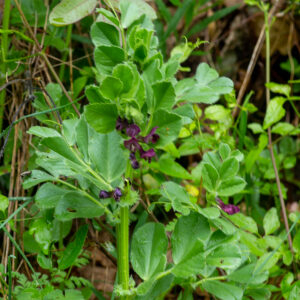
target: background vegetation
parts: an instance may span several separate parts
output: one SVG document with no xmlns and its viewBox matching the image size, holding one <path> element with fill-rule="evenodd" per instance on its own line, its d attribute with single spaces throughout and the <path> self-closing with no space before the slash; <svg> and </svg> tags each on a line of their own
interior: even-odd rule
<svg viewBox="0 0 300 300">
<path fill-rule="evenodd" d="M 300 183 L 299 142 L 300 58 L 299 34 L 300 30 L 300 4 L 299 0 L 283 1 L 196 0 L 110 1 L 1 0 L 0 124 L 2 143 L 0 177 L 1 262 L 0 295 L 5 299 L 174 299 L 300 299 L 299 267 L 300 231 L 299 189 Z M 122 143 L 137 137 L 139 145 Z M 118 48 L 124 52 L 125 67 Z"/>
</svg>

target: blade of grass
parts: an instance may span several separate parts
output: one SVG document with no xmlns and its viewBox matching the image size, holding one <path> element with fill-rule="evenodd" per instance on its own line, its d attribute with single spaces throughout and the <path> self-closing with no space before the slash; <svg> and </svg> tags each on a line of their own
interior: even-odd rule
<svg viewBox="0 0 300 300">
<path fill-rule="evenodd" d="M 28 200 L 20 206 L 19 205 L 18 209 L 13 212 L 4 222 L 0 224 L 0 230 L 12 219 L 14 219 L 12 218 L 16 215 L 25 207 L 34 199 L 32 198 Z"/>
<path fill-rule="evenodd" d="M 12 267 L 11 260 L 12 256 L 10 255 L 8 258 L 8 299 L 11 300 L 12 298 Z"/>
<path fill-rule="evenodd" d="M 12 236 L 7 230 L 4 226 L 2 229 L 8 237 L 13 245 L 14 245 L 17 250 L 23 258 L 31 270 L 36 276 L 35 277 L 36 282 L 40 285 L 38 286 L 42 286 L 38 280 L 38 277 L 33 267 L 29 261 L 25 254 L 19 246 L 15 240 Z"/>
<path fill-rule="evenodd" d="M 179 9 L 177 9 L 174 15 L 171 19 L 166 31 L 165 30 L 164 37 L 164 41 L 166 40 L 171 33 L 175 31 L 177 26 L 179 22 L 184 16 L 189 7 L 193 4 L 193 0 L 185 0 L 182 4 Z"/>
<path fill-rule="evenodd" d="M 69 106 L 73 104 L 71 103 L 67 103 L 67 104 L 51 109 L 39 112 L 37 112 L 23 116 L 14 122 L 8 127 L 4 130 L 1 132 L 0 137 L 1 138 L 7 133 L 10 127 L 10 126 L 12 127 L 19 123 L 21 121 L 27 118 L 32 117 L 33 117 L 44 114 L 56 111 Z M 79 101 L 86 96 L 84 95 L 79 98 L 73 101 L 75 103 Z"/>
<path fill-rule="evenodd" d="M 66 61 L 68 56 L 68 52 L 64 52 L 62 59 L 62 64 L 59 71 L 59 77 L 61 81 L 63 81 L 65 68 L 65 64 L 64 64 Z M 72 35 L 72 24 L 71 24 L 67 26 L 66 44 L 67 49 L 69 47 Z"/>
<path fill-rule="evenodd" d="M 211 16 L 206 18 L 205 19 L 194 26 L 186 33 L 187 38 L 191 37 L 194 34 L 199 32 L 203 30 L 211 23 L 225 17 L 226 16 L 235 10 L 241 5 L 238 4 L 236 5 L 235 5 L 221 9 L 216 12 Z"/>
<path fill-rule="evenodd" d="M 171 18 L 172 18 L 171 14 L 169 10 L 165 4 L 162 0 L 155 0 L 155 2 L 157 6 L 159 12 L 166 22 L 170 22 Z"/>
<path fill-rule="evenodd" d="M 5 75 L 7 70 L 7 66 L 5 62 L 7 56 L 8 46 L 8 32 L 5 31 L 9 29 L 10 9 L 10 0 L 5 0 L 4 5 L 3 17 L 2 26 L 2 30 L 4 30 L 2 37 L 1 49 L 2 55 L 2 62 L 0 65 L 0 70 L 3 75 L 3 78 L 0 78 L 0 86 L 5 83 Z M 4 107 L 6 95 L 6 91 L 4 90 L 0 92 L 0 131 L 2 130 Z"/>
</svg>

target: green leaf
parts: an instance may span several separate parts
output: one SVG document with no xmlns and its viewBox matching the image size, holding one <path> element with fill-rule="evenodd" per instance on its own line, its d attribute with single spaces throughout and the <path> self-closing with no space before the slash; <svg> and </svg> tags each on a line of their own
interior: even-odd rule
<svg viewBox="0 0 300 300">
<path fill-rule="evenodd" d="M 221 160 L 219 155 L 215 152 L 211 152 L 206 152 L 203 157 L 203 162 L 210 164 L 218 171 L 220 170 L 221 164 Z"/>
<path fill-rule="evenodd" d="M 97 0 L 63 0 L 54 7 L 50 14 L 49 18 L 50 24 L 57 26 L 63 26 L 74 23 L 78 21 L 88 15 L 93 11 L 97 4 Z"/>
<path fill-rule="evenodd" d="M 251 171 L 253 166 L 258 159 L 260 154 L 268 144 L 268 139 L 267 135 L 263 133 L 259 137 L 259 141 L 258 145 L 249 152 L 245 160 L 245 163 L 247 172 L 249 172 Z"/>
<path fill-rule="evenodd" d="M 245 180 L 241 178 L 236 176 L 236 177 L 230 179 L 222 180 L 220 185 L 219 185 L 217 189 L 218 195 L 223 196 L 231 196 L 240 192 L 245 188 L 246 184 Z"/>
<path fill-rule="evenodd" d="M 46 183 L 40 187 L 35 196 L 35 201 L 37 205 L 40 209 L 44 209 L 55 208 L 63 196 L 70 191 L 62 188 L 49 182 L 50 183 Z"/>
<path fill-rule="evenodd" d="M 45 138 L 41 141 L 41 145 L 42 144 L 63 157 L 71 161 L 76 164 L 81 164 L 80 162 L 74 153 L 71 149 L 73 148 L 67 144 L 66 140 L 61 137 L 47 137 L 49 138 Z"/>
<path fill-rule="evenodd" d="M 223 77 L 219 77 L 218 73 L 213 69 L 209 67 L 206 63 L 201 63 L 198 67 L 195 75 L 196 83 L 192 83 L 190 86 L 186 86 L 178 95 L 180 99 L 188 101 L 194 103 L 205 103 L 210 104 L 215 103 L 219 99 L 221 94 L 227 94 L 231 92 L 233 88 L 233 83 L 230 79 Z"/>
<path fill-rule="evenodd" d="M 131 247 L 131 253 L 130 258 L 132 266 L 136 273 L 144 280 L 146 280 L 152 277 L 156 274 L 163 271 L 165 267 L 166 263 L 166 257 L 168 241 L 163 224 L 153 223 L 147 223 L 135 231 L 132 238 Z"/>
<path fill-rule="evenodd" d="M 279 122 L 273 127 L 272 128 L 272 133 L 274 133 L 282 135 L 288 135 L 290 132 L 291 134 L 294 129 L 295 131 L 295 127 L 291 124 L 286 122 Z"/>
<path fill-rule="evenodd" d="M 189 214 L 189 209 L 187 206 L 191 205 L 189 198 L 189 196 L 186 190 L 181 186 L 173 182 L 169 181 L 170 182 L 165 182 L 162 187 L 161 194 L 171 202 L 173 210 L 181 213 L 185 215 Z"/>
<path fill-rule="evenodd" d="M 205 110 L 205 117 L 211 120 L 219 121 L 228 122 L 228 124 L 231 120 L 231 114 L 229 109 L 227 109 L 222 105 L 210 105 L 212 106 L 208 106 Z"/>
<path fill-rule="evenodd" d="M 134 80 L 134 75 L 132 70 L 128 65 L 122 64 L 118 64 L 113 70 L 113 76 L 119 79 L 122 83 L 122 88 L 121 93 L 127 93 L 133 89 L 135 84 L 133 84 Z"/>
<path fill-rule="evenodd" d="M 102 15 L 107 19 L 117 26 L 119 27 L 119 21 L 112 12 L 103 8 L 98 8 L 97 7 L 96 12 Z"/>
<path fill-rule="evenodd" d="M 134 50 L 134 54 L 133 56 L 135 61 L 137 61 L 143 63 L 146 59 L 148 56 L 148 50 L 146 46 L 142 44 L 138 45 Z"/>
<path fill-rule="evenodd" d="M 122 63 L 125 59 L 125 54 L 123 49 L 117 46 L 110 46 L 105 45 L 101 46 L 98 46 L 95 50 L 95 63 L 96 67 L 100 74 L 105 74 L 110 75 L 113 69 L 117 64 Z"/>
<path fill-rule="evenodd" d="M 101 133 L 106 133 L 110 132 L 114 130 L 116 125 L 116 121 L 118 117 L 118 113 L 117 108 L 115 104 L 102 103 L 100 104 L 94 104 L 86 105 L 84 109 L 85 109 L 84 114 L 89 125 L 98 132 Z"/>
<path fill-rule="evenodd" d="M 147 15 L 150 19 L 154 19 L 156 18 L 156 14 L 152 7 L 142 0 L 121 0 L 120 3 L 121 19 L 121 23 L 123 28 L 128 28 L 134 21 L 138 19 L 143 15 Z"/>
<path fill-rule="evenodd" d="M 173 106 L 175 103 L 175 91 L 172 84 L 170 82 L 162 81 L 163 82 L 158 82 L 152 85 L 153 92 L 154 98 L 154 103 L 150 106 L 150 110 L 154 111 L 160 109 L 162 109 L 171 110 Z"/>
<path fill-rule="evenodd" d="M 84 115 L 82 115 L 81 118 L 77 124 L 75 131 L 76 131 L 76 142 L 80 152 L 82 153 L 86 161 L 88 161 L 88 147 L 89 141 L 88 130 L 88 126 L 86 120 L 84 119 Z"/>
<path fill-rule="evenodd" d="M 82 91 L 83 91 L 86 85 L 88 78 L 87 76 L 82 76 L 77 78 L 76 78 L 73 83 L 73 99 L 77 99 L 81 92 Z"/>
<path fill-rule="evenodd" d="M 34 170 L 31 172 L 31 176 L 23 182 L 23 188 L 26 189 L 30 188 L 36 185 L 46 181 L 51 181 L 55 180 L 55 178 L 47 173 L 43 171 L 38 170 Z"/>
<path fill-rule="evenodd" d="M 159 168 L 161 172 L 167 175 L 178 178 L 187 179 L 192 179 L 192 177 L 190 173 L 178 163 L 173 160 L 173 159 L 166 157 L 162 156 L 159 160 Z"/>
<path fill-rule="evenodd" d="M 219 180 L 219 176 L 218 172 L 215 167 L 208 163 L 203 163 L 202 166 L 202 170 L 203 186 L 210 192 L 214 192 L 216 188 L 217 182 Z"/>
<path fill-rule="evenodd" d="M 48 258 L 43 255 L 44 254 L 39 253 L 37 257 L 37 261 L 40 267 L 44 268 L 42 269 L 47 269 L 49 270 L 53 268 L 52 263 L 52 262 L 51 258 Z"/>
<path fill-rule="evenodd" d="M 174 277 L 172 274 L 170 274 L 166 276 L 159 279 L 154 282 L 152 278 L 148 281 L 144 283 L 150 283 L 147 289 L 144 289 L 140 283 L 138 287 L 137 288 L 137 292 L 138 296 L 134 298 L 136 299 L 134 300 L 143 300 L 154 299 L 168 290 L 172 284 Z"/>
<path fill-rule="evenodd" d="M 266 235 L 272 234 L 274 232 L 280 227 L 280 222 L 278 217 L 276 208 L 274 207 L 273 206 L 265 215 L 263 221 L 263 225 L 265 232 Z"/>
<path fill-rule="evenodd" d="M 51 128 L 47 127 L 36 126 L 32 126 L 27 132 L 28 134 L 32 134 L 42 138 L 53 137 L 61 137 L 61 135 L 55 130 Z"/>
<path fill-rule="evenodd" d="M 121 147 L 121 138 L 116 131 L 106 134 L 99 134 L 95 133 L 89 140 L 88 150 L 90 158 L 97 170 L 100 174 L 107 182 L 111 183 L 120 178 L 125 171 L 126 165 L 126 158 L 124 152 Z"/>
<path fill-rule="evenodd" d="M 157 110 L 154 114 L 152 125 L 154 126 L 158 126 L 157 132 L 160 136 L 160 138 L 157 143 L 157 146 L 161 146 L 161 147 L 170 143 L 177 138 L 181 128 L 182 124 L 182 119 L 179 115 L 160 109 L 161 110 Z"/>
<path fill-rule="evenodd" d="M 214 207 L 205 207 L 207 208 L 200 209 L 199 212 L 200 213 L 204 216 L 209 219 L 215 219 L 219 217 L 220 215 L 220 210 L 218 208 Z"/>
<path fill-rule="evenodd" d="M 116 27 L 110 24 L 103 22 L 97 22 L 92 25 L 91 30 L 91 37 L 93 42 L 95 46 L 108 45 L 108 46 L 112 45 L 116 46 L 120 46 L 119 32 L 118 31 Z"/>
<path fill-rule="evenodd" d="M 264 130 L 280 120 L 285 114 L 285 108 L 284 110 L 283 105 L 286 101 L 286 98 L 280 97 L 274 97 L 270 102 L 267 108 L 266 114 L 264 119 L 263 128 Z"/>
<path fill-rule="evenodd" d="M 231 235 L 235 233 L 236 231 L 236 227 L 230 223 L 230 222 L 225 219 L 221 218 L 216 218 L 218 219 L 213 219 L 211 220 L 214 225 L 227 235 Z"/>
<path fill-rule="evenodd" d="M 231 153 L 231 157 L 234 157 L 235 158 L 240 162 L 244 160 L 244 155 L 241 151 L 237 150 L 233 150 Z"/>
<path fill-rule="evenodd" d="M 192 123 L 193 119 L 194 119 L 195 115 L 192 105 L 187 103 L 188 104 L 181 105 L 173 110 L 175 113 L 183 117 L 183 125 Z"/>
<path fill-rule="evenodd" d="M 236 175 L 239 169 L 239 163 L 237 159 L 233 157 L 228 157 L 230 158 L 225 159 L 221 166 L 219 173 L 220 175 L 220 179 L 222 180 L 231 178 Z"/>
<path fill-rule="evenodd" d="M 300 285 L 298 284 L 297 284 L 298 283 L 299 283 L 299 281 L 296 284 L 295 284 L 293 286 L 289 294 L 288 300 L 297 300 L 300 294 Z"/>
<path fill-rule="evenodd" d="M 221 142 L 218 149 L 219 151 L 219 153 L 223 161 L 230 155 L 231 151 L 231 150 L 228 144 L 222 143 Z"/>
<path fill-rule="evenodd" d="M 69 120 L 64 120 L 63 123 L 62 129 L 63 135 L 69 145 L 74 146 L 75 142 L 75 137 L 76 131 L 75 131 L 77 124 L 79 120 L 77 119 L 67 119 Z"/>
<path fill-rule="evenodd" d="M 89 102 L 89 103 L 93 104 L 94 103 L 107 103 L 108 101 L 108 100 L 104 98 L 100 92 L 100 87 L 98 86 L 92 85 L 88 85 L 85 90 L 85 94 Z"/>
<path fill-rule="evenodd" d="M 100 91 L 103 97 L 111 100 L 117 102 L 117 99 L 123 89 L 123 85 L 121 81 L 121 80 L 112 76 L 107 76 L 102 82 L 100 87 Z"/>
<path fill-rule="evenodd" d="M 211 232 L 207 219 L 197 213 L 193 212 L 189 214 L 191 215 L 181 217 L 177 222 L 173 233 L 171 238 L 172 250 L 172 255 L 175 266 L 172 272 L 175 275 L 179 277 L 189 277 L 196 274 L 199 274 L 202 270 L 204 268 L 205 262 L 203 254 L 203 248 L 209 237 Z"/>
<path fill-rule="evenodd" d="M 87 235 L 88 229 L 88 225 L 82 225 L 76 232 L 75 240 L 72 242 L 68 244 L 62 255 L 58 261 L 58 267 L 61 271 L 62 270 L 66 269 L 72 266 L 81 252 Z"/>
<path fill-rule="evenodd" d="M 268 279 L 268 277 L 269 273 L 267 271 L 257 274 L 254 275 L 255 264 L 250 264 L 245 266 L 244 266 L 235 271 L 228 276 L 228 279 L 239 283 L 246 284 L 250 284 L 257 285 L 262 283 Z"/>
<path fill-rule="evenodd" d="M 286 96 L 287 97 L 289 97 L 291 91 L 291 87 L 289 85 L 285 84 L 280 84 L 272 82 L 270 82 L 265 84 L 266 86 L 267 87 L 274 93 L 282 94 Z"/>
<path fill-rule="evenodd" d="M 264 131 L 262 127 L 259 123 L 249 123 L 247 127 L 252 130 L 252 131 L 254 134 L 263 133 Z"/>
<path fill-rule="evenodd" d="M 219 268 L 230 269 L 235 269 L 241 264 L 242 260 L 242 254 L 241 250 L 237 245 L 233 244 L 227 244 L 225 248 L 224 245 L 223 245 L 215 249 L 210 253 L 207 255 L 205 260 L 208 265 L 211 265 Z"/>
<path fill-rule="evenodd" d="M 247 246 L 251 252 L 257 256 L 259 256 L 263 255 L 265 251 L 261 248 L 258 245 L 258 238 L 254 235 L 250 233 L 243 231 L 239 231 L 240 238 L 241 242 Z"/>
<path fill-rule="evenodd" d="M 295 237 L 294 235 L 293 243 L 293 247 L 298 254 L 300 251 L 300 231 L 298 228 L 298 232 L 297 230 Z"/>
<path fill-rule="evenodd" d="M 227 216 L 232 222 L 234 224 L 240 228 L 241 228 L 252 233 L 258 233 L 258 230 L 256 222 L 251 217 L 243 215 L 242 213 L 238 213 L 236 214 Z"/>
<path fill-rule="evenodd" d="M 75 192 L 71 191 L 63 195 L 59 202 L 55 208 L 55 216 L 58 220 L 65 221 L 70 220 L 76 218 L 89 218 L 100 217 L 104 212 L 104 208 L 100 204 L 96 204 L 97 200 L 95 198 L 95 202 L 88 198 L 80 192 Z"/>
<path fill-rule="evenodd" d="M 243 290 L 241 288 L 231 284 L 217 281 L 204 281 L 206 282 L 202 283 L 202 287 L 208 292 L 217 297 L 223 300 L 238 300 L 242 299 L 243 294 Z"/>
<path fill-rule="evenodd" d="M 263 271 L 271 269 L 274 265 L 275 266 L 278 261 L 280 257 L 280 253 L 278 252 L 268 252 L 266 253 L 265 253 L 258 259 L 254 273 L 257 274 L 255 273 L 263 272 Z"/>
<path fill-rule="evenodd" d="M 9 204 L 9 201 L 7 197 L 1 194 L 0 195 L 0 212 L 1 210 L 4 214 Z"/>
</svg>

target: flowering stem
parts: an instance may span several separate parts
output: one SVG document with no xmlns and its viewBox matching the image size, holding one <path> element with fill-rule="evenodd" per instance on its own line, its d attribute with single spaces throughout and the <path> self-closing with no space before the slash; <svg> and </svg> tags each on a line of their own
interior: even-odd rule
<svg viewBox="0 0 300 300">
<path fill-rule="evenodd" d="M 121 207 L 120 210 L 120 224 L 117 226 L 119 227 L 118 234 L 118 239 L 119 243 L 118 248 L 118 270 L 119 278 L 120 282 L 119 282 L 124 290 L 128 290 L 129 288 L 129 209 L 126 205 L 126 207 Z M 126 300 L 127 299 L 127 295 L 120 298 Z"/>
<path fill-rule="evenodd" d="M 119 283 L 122 287 L 123 290 L 129 290 L 129 206 L 123 206 L 125 207 L 120 206 L 120 224 L 117 225 L 117 242 L 118 264 L 118 269 Z M 132 168 L 129 160 L 128 160 L 126 169 L 125 178 L 129 178 L 131 182 L 132 172 Z M 125 300 L 129 299 L 127 295 L 119 297 L 121 300 Z M 130 186 L 127 187 L 130 189 Z"/>
</svg>

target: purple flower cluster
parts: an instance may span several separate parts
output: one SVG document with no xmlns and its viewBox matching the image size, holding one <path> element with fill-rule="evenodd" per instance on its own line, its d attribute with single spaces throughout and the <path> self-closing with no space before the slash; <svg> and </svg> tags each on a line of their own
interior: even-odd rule
<svg viewBox="0 0 300 300">
<path fill-rule="evenodd" d="M 124 133 L 125 130 L 126 134 L 130 139 L 124 141 L 124 146 L 131 152 L 129 158 L 131 162 L 133 169 L 139 169 L 139 163 L 136 157 L 136 153 L 139 152 L 141 158 L 148 161 L 150 164 L 152 157 L 156 156 L 153 148 L 145 151 L 140 143 L 143 143 L 147 144 L 151 143 L 153 144 L 157 142 L 160 137 L 156 132 L 157 126 L 153 128 L 148 135 L 144 137 L 139 135 L 140 131 L 141 131 L 138 125 L 134 124 L 129 124 L 128 120 L 118 117 L 116 125 L 116 129 Z"/>
<path fill-rule="evenodd" d="M 221 200 L 218 198 L 216 199 L 221 209 L 229 215 L 232 215 L 237 213 L 241 211 L 240 210 L 239 207 L 232 204 L 226 204 Z"/>
<path fill-rule="evenodd" d="M 112 197 L 117 201 L 119 201 L 122 195 L 122 193 L 120 189 L 121 188 L 116 188 L 114 191 L 110 192 L 103 190 L 100 191 L 99 196 L 100 199 L 110 198 Z"/>
</svg>

